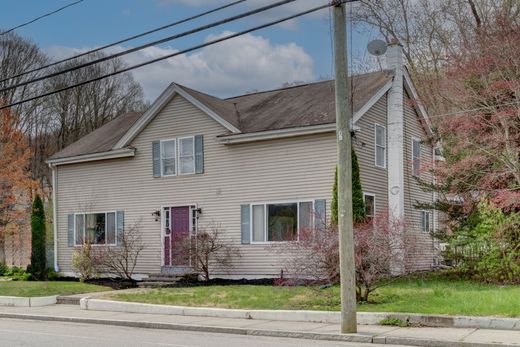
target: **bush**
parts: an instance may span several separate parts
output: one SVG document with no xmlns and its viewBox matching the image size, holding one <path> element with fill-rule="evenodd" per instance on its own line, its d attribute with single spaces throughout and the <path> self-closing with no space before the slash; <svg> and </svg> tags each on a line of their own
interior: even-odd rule
<svg viewBox="0 0 520 347">
<path fill-rule="evenodd" d="M 391 275 L 393 262 L 401 262 L 399 270 L 403 273 L 409 272 L 405 265 L 405 256 L 413 251 L 415 245 L 414 238 L 402 230 L 407 230 L 401 220 L 390 221 L 386 212 L 375 216 L 373 220 L 362 223 L 357 223 L 354 228 L 355 256 L 355 262 L 357 293 L 357 300 L 361 302 L 368 302 L 370 293 L 378 288 L 390 283 L 395 277 Z M 294 277 L 293 281 L 320 283 L 338 283 L 340 278 L 339 257 L 339 236 L 336 226 L 332 225 L 324 230 L 316 229 L 305 231 L 300 231 L 299 241 L 288 243 L 279 250 L 285 255 L 290 254 L 287 267 L 288 275 Z"/>
<path fill-rule="evenodd" d="M 454 231 L 453 235 L 447 238 L 448 244 L 444 257 L 455 266 L 455 270 L 461 275 L 484 282 L 509 283 L 520 283 L 520 213 L 516 212 L 505 213 L 490 202 L 484 201 L 479 204 L 476 212 L 472 215 L 464 226 Z"/>
<path fill-rule="evenodd" d="M 25 281 L 29 279 L 31 275 L 24 270 L 23 268 L 14 266 L 13 267 L 9 267 L 3 264 L 2 268 L 3 274 L 2 276 L 6 277 L 14 281 Z"/>
<path fill-rule="evenodd" d="M 42 280 L 46 278 L 46 232 L 45 215 L 43 202 L 40 196 L 36 195 L 32 206 L 31 221 L 32 248 L 31 249 L 31 263 L 28 268 L 28 272 L 30 272 L 34 280 Z"/>
<path fill-rule="evenodd" d="M 8 266 L 2 263 L 0 263 L 0 276 L 4 276 L 5 272 L 8 270 Z"/>
<path fill-rule="evenodd" d="M 364 204 L 363 193 L 361 183 L 359 167 L 357 156 L 353 148 L 352 149 L 352 193 L 353 215 L 353 219 L 354 223 L 359 223 L 364 221 L 366 217 L 366 213 Z M 335 176 L 332 195 L 331 208 L 331 220 L 332 224 L 337 225 L 338 221 L 338 171 L 336 166 Z"/>
<path fill-rule="evenodd" d="M 140 229 L 140 222 L 137 222 L 122 233 L 121 240 L 118 241 L 118 246 L 112 246 L 104 248 L 97 248 L 95 254 L 90 257 L 96 259 L 94 265 L 100 273 L 101 272 L 113 275 L 120 278 L 131 281 L 134 281 L 132 277 L 140 255 L 145 247 L 141 237 L 142 233 Z"/>
<path fill-rule="evenodd" d="M 74 250 L 72 257 L 72 267 L 74 271 L 78 272 L 81 282 L 83 282 L 99 276 L 98 268 L 99 266 L 99 261 L 95 253 L 92 249 L 92 245 L 88 242 L 85 242 L 81 248 Z"/>
</svg>

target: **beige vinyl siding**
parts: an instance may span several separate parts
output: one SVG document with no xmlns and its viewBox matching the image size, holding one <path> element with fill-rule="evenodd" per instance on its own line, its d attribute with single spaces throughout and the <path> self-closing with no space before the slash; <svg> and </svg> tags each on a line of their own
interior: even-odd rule
<svg viewBox="0 0 520 347">
<path fill-rule="evenodd" d="M 59 166 L 57 171 L 58 237 L 58 263 L 62 272 L 71 272 L 72 249 L 67 246 L 67 214 L 78 212 L 121 210 L 125 212 L 125 229 L 138 222 L 146 245 L 136 269 L 136 273 L 148 273 L 160 271 L 162 260 L 161 222 L 156 220 L 151 214 L 163 206 L 183 206 L 195 204 L 203 210 L 199 220 L 199 230 L 218 222 L 222 226 L 224 240 L 240 249 L 241 257 L 235 260 L 231 273 L 213 272 L 213 276 L 277 276 L 285 266 L 283 248 L 271 245 L 242 245 L 240 227 L 240 205 L 261 202 L 327 199 L 327 215 L 330 215 L 331 192 L 337 152 L 335 133 L 330 133 L 231 145 L 224 145 L 216 138 L 227 130 L 180 96 L 176 96 L 136 138 L 131 145 L 136 148 L 136 157 Z M 387 170 L 375 167 L 374 144 L 374 123 L 387 125 L 386 115 L 387 101 L 385 95 L 355 124 L 362 129 L 356 134 L 355 147 L 359 160 L 363 190 L 376 196 L 376 213 L 387 211 Z M 157 178 L 152 177 L 151 141 L 191 135 L 204 135 L 204 174 Z"/>
<path fill-rule="evenodd" d="M 387 168 L 376 167 L 375 162 L 375 125 L 376 123 L 387 128 L 387 96 L 385 95 L 364 115 L 360 119 L 356 125 L 362 129 L 355 134 L 354 146 L 358 159 L 363 192 L 375 195 L 376 214 L 387 212 L 388 206 L 388 172 Z M 388 154 L 388 150 L 386 150 L 386 157 Z"/>
<path fill-rule="evenodd" d="M 255 202 L 325 198 L 330 203 L 336 155 L 335 137 L 333 133 L 236 145 L 224 145 L 215 138 L 225 132 L 224 128 L 181 97 L 175 97 L 133 142 L 132 146 L 137 149 L 135 158 L 111 160 L 62 166 L 58 170 L 58 202 L 59 263 L 61 271 L 71 271 L 71 248 L 67 247 L 67 214 L 82 211 L 86 208 L 97 211 L 112 210 L 121 210 L 125 212 L 125 228 L 140 220 L 143 238 L 147 246 L 143 253 L 137 268 L 138 273 L 159 272 L 161 265 L 161 223 L 154 220 L 152 213 L 162 206 L 183 206 L 194 203 L 203 210 L 199 222 L 199 229 L 206 227 L 213 222 L 222 224 L 226 241 L 239 247 L 242 255 L 235 263 L 231 275 L 250 276 L 278 275 L 284 266 L 283 257 L 273 251 L 272 246 L 260 245 L 241 245 L 240 222 L 240 205 Z M 187 135 L 204 135 L 204 174 L 161 178 L 152 178 L 151 141 Z"/>
<path fill-rule="evenodd" d="M 404 199 L 405 203 L 405 214 L 407 218 L 406 224 L 413 230 L 416 236 L 415 243 L 411 248 L 412 252 L 408 260 L 410 265 L 413 264 L 413 269 L 418 270 L 422 270 L 431 268 L 437 253 L 435 250 L 437 245 L 433 238 L 428 234 L 421 232 L 421 212 L 413 206 L 418 202 L 433 202 L 433 193 L 424 191 L 416 180 L 412 174 L 412 139 L 415 138 L 422 140 L 421 153 L 421 172 L 420 179 L 426 182 L 432 182 L 433 178 L 432 174 L 429 170 L 433 162 L 433 151 L 432 147 L 429 143 L 426 132 L 420 122 L 417 114 L 406 93 L 404 105 L 405 111 L 404 134 L 404 165 L 405 195 Z M 431 211 L 430 225 L 433 229 L 433 211 Z"/>
</svg>

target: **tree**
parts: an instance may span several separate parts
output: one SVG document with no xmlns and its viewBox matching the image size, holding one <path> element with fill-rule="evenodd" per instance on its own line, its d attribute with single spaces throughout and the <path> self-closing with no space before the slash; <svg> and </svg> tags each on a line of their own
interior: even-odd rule
<svg viewBox="0 0 520 347">
<path fill-rule="evenodd" d="M 125 280 L 134 281 L 132 277 L 140 255 L 145 247 L 141 236 L 142 234 L 139 221 L 132 226 L 128 228 L 120 235 L 117 236 L 121 238 L 117 246 L 111 246 L 104 248 L 99 248 L 93 258 L 96 259 L 95 264 L 98 273 L 104 273 L 114 275 Z"/>
<path fill-rule="evenodd" d="M 411 254 L 415 248 L 415 239 L 404 227 L 404 221 L 389 219 L 388 213 L 380 213 L 371 220 L 356 224 L 354 230 L 356 283 L 358 301 L 368 301 L 370 293 L 396 279 L 392 273 L 392 262 L 403 255 Z M 339 259 L 339 240 L 337 227 L 333 224 L 324 229 L 300 230 L 299 242 L 290 242 L 279 248 L 278 252 L 288 257 L 286 272 L 290 283 L 326 283 L 331 284 L 338 283 L 340 278 Z M 411 270 L 406 262 L 403 266 L 405 274 Z"/>
<path fill-rule="evenodd" d="M 194 270 L 201 274 L 205 282 L 210 280 L 210 271 L 213 266 L 219 269 L 226 271 L 232 267 L 232 259 L 240 256 L 240 251 L 221 238 L 221 226 L 217 224 L 211 224 L 207 230 L 199 230 L 196 235 L 191 238 L 187 238 L 183 244 L 183 250 L 191 259 L 191 265 Z"/>
<path fill-rule="evenodd" d="M 485 43 L 475 50 L 472 45 L 458 54 L 451 56 L 446 68 L 448 78 L 443 81 L 442 89 L 446 97 L 457 103 L 459 112 L 437 118 L 438 132 L 443 141 L 446 162 L 438 164 L 436 173 L 444 189 L 451 194 L 462 197 L 468 212 L 472 211 L 478 202 L 484 197 L 488 197 L 499 207 L 507 211 L 520 210 L 520 65 L 517 60 L 520 55 L 520 25 L 502 18 L 494 28 L 483 29 L 479 41 Z"/>
<path fill-rule="evenodd" d="M 31 258 L 31 263 L 29 269 L 29 271 L 34 278 L 38 280 L 44 279 L 46 275 L 46 228 L 44 206 L 41 197 L 37 194 L 32 205 L 31 224 L 32 245 Z"/>
<path fill-rule="evenodd" d="M 27 224 L 27 220 L 31 190 L 37 187 L 36 182 L 31 179 L 31 175 L 28 169 L 31 157 L 31 153 L 28 147 L 27 140 L 20 130 L 16 128 L 17 117 L 11 113 L 8 109 L 0 110 L 0 263 L 5 263 L 5 239 L 6 235 L 18 235 Z"/>
<path fill-rule="evenodd" d="M 353 217 L 354 223 L 359 223 L 364 221 L 366 217 L 366 213 L 365 209 L 362 189 L 360 175 L 359 165 L 356 153 L 352 148 L 352 191 L 353 213 Z M 331 205 L 331 222 L 335 225 L 337 225 L 338 219 L 338 196 L 337 167 L 336 167 L 332 198 Z"/>
</svg>

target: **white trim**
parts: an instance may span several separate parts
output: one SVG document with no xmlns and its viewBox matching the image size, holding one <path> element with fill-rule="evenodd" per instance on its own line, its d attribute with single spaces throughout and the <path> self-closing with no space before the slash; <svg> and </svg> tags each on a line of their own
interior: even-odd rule
<svg viewBox="0 0 520 347">
<path fill-rule="evenodd" d="M 315 125 L 282 129 L 263 131 L 248 133 L 229 135 L 225 135 L 217 136 L 217 138 L 221 143 L 228 144 L 233 144 L 250 142 L 268 140 L 286 138 L 300 136 L 319 134 L 331 132 L 336 132 L 336 124 L 334 123 Z M 351 130 L 357 131 L 361 130 L 361 128 L 355 125 L 351 126 Z"/>
<path fill-rule="evenodd" d="M 419 137 L 412 136 L 411 139 L 411 173 L 412 177 L 418 177 L 418 179 L 421 175 L 421 171 L 422 153 L 422 141 Z M 414 164 L 414 142 L 418 142 L 420 147 L 419 150 L 419 172 L 415 175 Z"/>
<path fill-rule="evenodd" d="M 198 203 L 189 203 L 187 204 L 165 205 L 161 205 L 160 208 L 161 215 L 160 216 L 160 238 L 161 260 L 161 266 L 173 266 L 171 265 L 165 265 L 165 251 L 164 246 L 165 232 L 164 213 L 165 209 L 170 209 L 170 228 L 171 230 L 173 220 L 171 212 L 171 208 L 180 207 L 189 207 L 190 229 L 190 236 L 191 238 L 192 226 L 192 221 L 191 223 L 192 216 L 191 211 L 198 208 Z M 195 226 L 195 232 L 198 233 L 198 219 Z M 170 258 L 172 250 L 170 247 Z M 191 256 L 190 258 L 190 267 L 191 265 Z M 170 261 L 171 263 L 171 258 Z"/>
<path fill-rule="evenodd" d="M 223 143 L 230 144 L 241 143 L 274 139 L 291 137 L 318 134 L 336 131 L 336 123 L 329 123 L 331 124 L 326 124 L 310 126 L 298 127 L 257 132 L 231 135 L 224 135 L 216 137 Z"/>
<path fill-rule="evenodd" d="M 195 150 L 195 136 L 182 136 L 184 137 L 179 137 L 177 138 L 178 158 L 177 160 L 179 169 L 177 173 L 181 176 L 189 175 L 192 175 L 196 173 Z M 181 156 L 181 150 L 180 152 L 181 146 L 181 140 L 183 140 L 184 139 L 191 139 L 192 141 L 192 146 L 193 152 L 192 150 L 193 156 L 192 154 L 193 160 L 193 172 L 182 173 L 181 170 L 181 160 L 180 162 Z"/>
<path fill-rule="evenodd" d="M 135 155 L 135 148 L 122 148 L 119 149 L 103 152 L 82 155 L 63 158 L 51 159 L 47 160 L 46 163 L 54 166 L 68 164 L 87 162 L 101 160 L 113 159 L 117 158 L 134 157 Z"/>
<path fill-rule="evenodd" d="M 432 226 L 431 219 L 432 215 L 432 211 L 430 210 L 421 209 L 420 211 L 419 209 L 420 217 L 420 231 L 423 233 L 429 233 L 432 231 L 431 226 Z M 428 216 L 428 230 L 426 231 L 423 230 L 423 213 L 427 214 Z"/>
<path fill-rule="evenodd" d="M 49 164 L 52 174 L 52 188 L 53 210 L 53 235 L 54 257 L 54 270 L 59 273 L 58 258 L 58 230 L 57 207 L 57 199 L 56 201 L 57 193 L 57 167 Z"/>
<path fill-rule="evenodd" d="M 414 99 L 418 101 L 419 100 L 419 96 L 407 69 L 403 68 L 402 70 L 404 78 L 404 86 L 406 90 L 413 98 Z M 420 103 L 417 103 L 417 108 L 419 112 L 419 115 L 424 119 L 427 126 L 427 130 L 431 136 L 433 134 L 431 122 L 425 109 Z"/>
<path fill-rule="evenodd" d="M 369 193 L 363 192 L 363 202 L 365 206 L 365 214 L 366 212 L 365 197 L 368 196 L 374 197 L 373 198 L 374 203 L 373 206 L 373 216 L 370 217 L 375 218 L 376 214 L 376 194 L 372 193 Z"/>
<path fill-rule="evenodd" d="M 99 244 L 91 243 L 91 246 L 100 247 L 113 246 L 117 246 L 117 211 L 109 211 L 81 212 L 77 212 L 73 213 L 74 217 L 73 230 L 73 247 L 81 247 L 82 245 L 77 244 L 76 239 L 76 215 L 83 215 L 83 236 L 85 239 L 86 231 L 86 214 L 105 214 L 105 243 L 108 238 L 107 233 L 107 225 L 108 217 L 107 219 L 109 213 L 114 213 L 114 229 L 115 237 L 114 239 L 115 243 L 111 243 Z"/>
<path fill-rule="evenodd" d="M 174 83 L 171 83 L 159 97 L 154 102 L 151 106 L 125 134 L 115 145 L 114 149 L 124 148 L 129 145 L 134 138 L 145 128 L 177 93 L 212 118 L 228 130 L 234 133 L 240 133 L 240 130 L 225 120 L 219 115 L 211 110 L 202 103 L 187 93 L 180 87 Z"/>
<path fill-rule="evenodd" d="M 315 208 L 315 201 L 320 199 L 293 199 L 295 200 L 273 201 L 261 202 L 257 202 L 249 203 L 249 207 L 250 211 L 249 216 L 250 240 L 250 244 L 258 245 L 275 244 L 281 244 L 290 242 L 299 241 L 300 225 L 299 215 L 300 205 L 303 202 L 312 203 L 312 212 Z M 296 240 L 290 241 L 267 241 L 268 233 L 267 227 L 268 225 L 268 210 L 267 205 L 275 205 L 278 204 L 297 204 L 297 229 Z M 254 241 L 253 236 L 253 207 L 258 205 L 264 206 L 264 241 Z M 312 220 L 313 226 L 315 222 L 314 212 L 312 216 Z"/>
<path fill-rule="evenodd" d="M 371 107 L 375 105 L 387 92 L 391 87 L 392 85 L 392 79 L 391 79 L 380 89 L 365 103 L 361 109 L 354 113 L 353 118 L 353 124 L 357 123 L 364 114 L 369 111 Z"/>
<path fill-rule="evenodd" d="M 160 144 L 160 154 L 159 152 L 160 166 L 161 166 L 160 171 L 161 177 L 168 177 L 177 176 L 178 170 L 178 160 L 177 155 L 178 153 L 177 148 L 178 150 L 177 142 L 177 138 L 168 138 L 170 139 L 165 139 L 159 140 Z M 173 141 L 174 145 L 174 158 L 173 156 L 174 162 L 175 170 L 174 174 L 165 175 L 163 172 L 163 147 L 163 142 L 170 142 Z M 164 158 L 165 159 L 173 159 L 171 158 Z"/>
<path fill-rule="evenodd" d="M 387 127 L 378 123 L 374 123 L 374 166 L 378 168 L 386 169 L 387 167 L 387 150 L 388 146 L 387 135 Z M 378 165 L 377 160 L 377 148 L 383 146 L 378 145 L 377 142 L 377 127 L 380 127 L 384 129 L 384 162 L 383 166 Z"/>
</svg>

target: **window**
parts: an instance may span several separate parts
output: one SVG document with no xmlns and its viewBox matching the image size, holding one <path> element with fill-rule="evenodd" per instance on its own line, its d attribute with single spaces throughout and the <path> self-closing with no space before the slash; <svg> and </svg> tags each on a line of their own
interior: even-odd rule
<svg viewBox="0 0 520 347">
<path fill-rule="evenodd" d="M 252 242 L 269 242 L 292 241 L 298 240 L 298 231 L 300 230 L 312 228 L 313 220 L 313 211 L 314 207 L 312 201 L 303 201 L 301 202 L 273 203 L 261 204 L 255 204 L 251 205 L 251 230 Z"/>
<path fill-rule="evenodd" d="M 182 175 L 193 174 L 195 173 L 195 137 L 191 136 L 187 137 L 165 140 L 160 141 L 161 145 L 160 147 L 161 169 L 161 176 L 174 176 L 178 174 Z"/>
<path fill-rule="evenodd" d="M 420 176 L 421 166 L 421 141 L 417 139 L 412 139 L 412 175 L 415 176 Z"/>
<path fill-rule="evenodd" d="M 421 211 L 421 231 L 424 232 L 429 232 L 431 231 L 430 226 L 430 218 L 431 212 L 427 211 Z"/>
<path fill-rule="evenodd" d="M 386 166 L 386 128 L 380 125 L 375 124 L 375 166 L 385 168 Z"/>
<path fill-rule="evenodd" d="M 365 213 L 367 218 L 372 219 L 374 218 L 375 214 L 375 195 L 366 193 L 364 193 L 364 199 Z"/>
<path fill-rule="evenodd" d="M 175 139 L 171 140 L 167 140 L 161 141 L 161 172 L 162 176 L 169 176 L 176 175 L 176 140 Z"/>
<path fill-rule="evenodd" d="M 116 245 L 116 219 L 115 212 L 107 212 L 105 213 L 75 214 L 75 228 L 74 232 L 75 238 L 75 245 L 80 246 L 87 241 L 93 245 Z"/>
<path fill-rule="evenodd" d="M 186 138 L 181 138 L 178 140 L 179 144 L 179 164 L 180 174 L 195 174 L 195 157 L 194 152 L 195 154 L 194 143 L 194 137 L 188 137 Z"/>
</svg>

